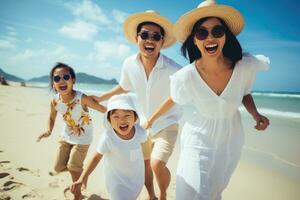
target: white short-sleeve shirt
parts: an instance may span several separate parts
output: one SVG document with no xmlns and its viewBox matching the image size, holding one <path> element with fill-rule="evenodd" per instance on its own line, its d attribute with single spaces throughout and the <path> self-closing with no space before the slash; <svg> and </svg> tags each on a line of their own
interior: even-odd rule
<svg viewBox="0 0 300 200">
<path fill-rule="evenodd" d="M 129 200 L 136 199 L 141 191 L 144 184 L 144 162 L 141 144 L 146 141 L 147 137 L 144 129 L 138 125 L 135 125 L 135 133 L 134 137 L 129 140 L 124 140 L 119 137 L 112 128 L 108 129 L 103 133 L 101 137 L 96 151 L 104 156 L 102 162 L 104 166 L 105 183 L 107 190 L 111 198 L 115 200 Z"/>
<path fill-rule="evenodd" d="M 158 60 L 147 80 L 146 74 L 143 65 L 140 60 L 139 54 L 132 55 L 124 61 L 122 71 L 120 82 L 120 86 L 127 91 L 131 91 L 135 93 L 140 107 L 140 113 L 139 113 L 141 124 L 153 114 L 158 108 L 170 95 L 170 76 L 179 70 L 180 66 L 172 60 L 160 53 Z M 178 122 L 182 114 L 182 110 L 178 106 L 174 106 L 172 109 L 158 119 L 156 121 L 153 125 L 151 130 L 151 134 L 154 134 L 167 127 L 173 124 Z"/>
</svg>

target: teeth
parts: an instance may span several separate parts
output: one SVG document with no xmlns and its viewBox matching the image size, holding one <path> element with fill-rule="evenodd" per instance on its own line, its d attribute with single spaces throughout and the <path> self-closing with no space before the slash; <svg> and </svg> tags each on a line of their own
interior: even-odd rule
<svg viewBox="0 0 300 200">
<path fill-rule="evenodd" d="M 206 45 L 206 48 L 212 48 L 217 46 L 217 44 L 209 44 L 211 45 Z"/>
<path fill-rule="evenodd" d="M 145 46 L 145 48 L 154 48 L 154 46 Z"/>
</svg>

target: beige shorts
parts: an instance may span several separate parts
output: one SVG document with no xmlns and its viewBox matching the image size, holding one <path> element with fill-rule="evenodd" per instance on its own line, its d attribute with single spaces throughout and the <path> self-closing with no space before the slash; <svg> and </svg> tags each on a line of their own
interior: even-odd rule
<svg viewBox="0 0 300 200">
<path fill-rule="evenodd" d="M 155 159 L 160 160 L 166 163 L 171 155 L 176 142 L 178 131 L 178 124 L 174 124 L 162 130 L 153 136 L 148 138 L 148 140 L 144 143 L 142 145 L 144 160 Z"/>
<path fill-rule="evenodd" d="M 66 142 L 60 139 L 59 144 L 59 148 L 55 163 L 54 170 L 57 172 L 61 172 L 67 170 L 78 172 L 82 172 L 83 168 L 83 163 L 85 158 L 88 151 L 89 145 L 84 145 L 76 144 L 74 145 Z"/>
</svg>

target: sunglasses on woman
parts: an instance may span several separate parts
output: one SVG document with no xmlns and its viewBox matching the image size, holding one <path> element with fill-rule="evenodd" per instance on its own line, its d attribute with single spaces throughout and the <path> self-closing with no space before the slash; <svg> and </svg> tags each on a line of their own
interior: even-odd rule
<svg viewBox="0 0 300 200">
<path fill-rule="evenodd" d="M 67 81 L 72 77 L 68 74 L 64 74 L 62 77 L 58 75 L 57 75 L 53 77 L 53 81 L 57 83 L 62 79 L 65 79 L 63 80 Z"/>
<path fill-rule="evenodd" d="M 152 41 L 159 41 L 164 37 L 160 34 L 155 32 L 151 34 L 150 33 L 146 31 L 143 31 L 137 34 L 142 38 L 140 39 L 146 40 L 150 38 Z"/>
<path fill-rule="evenodd" d="M 219 38 L 223 37 L 223 36 L 225 33 L 225 27 L 220 25 L 217 25 L 213 27 L 210 33 L 211 33 L 211 35 L 215 38 Z M 195 35 L 198 40 L 204 40 L 208 37 L 209 33 L 210 32 L 206 29 L 201 27 L 197 28 L 196 28 L 194 32 Z"/>
</svg>

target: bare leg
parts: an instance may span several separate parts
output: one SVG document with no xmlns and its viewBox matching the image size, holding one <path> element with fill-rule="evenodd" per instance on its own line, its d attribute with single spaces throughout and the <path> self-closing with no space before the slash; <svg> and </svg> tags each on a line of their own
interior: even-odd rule
<svg viewBox="0 0 300 200">
<path fill-rule="evenodd" d="M 166 200 L 167 193 L 167 189 L 170 183 L 171 177 L 170 171 L 169 170 L 166 166 L 166 163 L 162 161 L 154 159 L 151 159 L 151 166 L 153 170 L 160 190 L 160 195 L 159 199 L 162 200 Z"/>
<path fill-rule="evenodd" d="M 145 162 L 145 185 L 148 192 L 149 200 L 156 199 L 153 183 L 153 174 L 152 169 L 150 163 L 150 159 L 148 160 L 143 161 Z"/>
<path fill-rule="evenodd" d="M 81 174 L 81 172 L 78 172 L 69 170 L 70 174 L 71 174 L 72 180 L 73 182 L 77 181 Z M 82 197 L 81 190 L 79 194 L 74 194 L 74 200 L 82 200 Z"/>
</svg>

